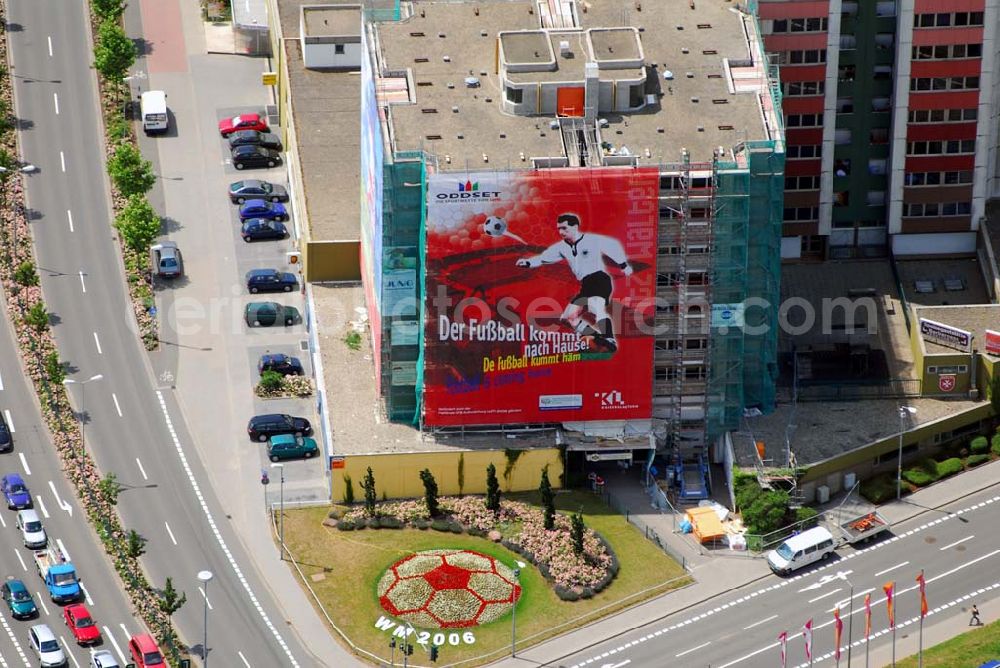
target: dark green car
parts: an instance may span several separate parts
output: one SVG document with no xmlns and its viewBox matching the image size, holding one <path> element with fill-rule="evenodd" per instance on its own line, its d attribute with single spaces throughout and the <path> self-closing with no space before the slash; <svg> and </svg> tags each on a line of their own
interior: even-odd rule
<svg viewBox="0 0 1000 668">
<path fill-rule="evenodd" d="M 37 613 L 36 605 L 31 595 L 23 583 L 23 582 L 17 579 L 8 579 L 0 589 L 4 601 L 6 602 L 13 617 L 17 619 L 23 619 L 34 617 Z"/>
<path fill-rule="evenodd" d="M 301 315 L 296 308 L 279 304 L 274 302 L 251 302 L 245 308 L 245 322 L 250 327 L 268 327 L 280 324 L 290 326 L 301 321 Z"/>
<path fill-rule="evenodd" d="M 268 442 L 267 453 L 270 460 L 276 462 L 282 459 L 301 458 L 310 458 L 318 454 L 319 450 L 315 440 L 309 437 L 297 436 L 290 434 L 284 434 L 271 437 Z"/>
</svg>

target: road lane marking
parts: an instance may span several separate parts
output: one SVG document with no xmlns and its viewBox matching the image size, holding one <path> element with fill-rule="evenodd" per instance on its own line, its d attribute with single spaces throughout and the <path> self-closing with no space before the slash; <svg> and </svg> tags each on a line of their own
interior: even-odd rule
<svg viewBox="0 0 1000 668">
<path fill-rule="evenodd" d="M 974 538 L 974 535 L 971 535 L 956 541 L 948 545 L 939 548 L 939 551 L 944 551 L 950 548 L 958 545 Z"/>
<path fill-rule="evenodd" d="M 67 562 L 71 562 L 72 560 L 64 544 L 61 539 L 57 539 L 56 542 L 64 560 Z"/>
<path fill-rule="evenodd" d="M 2 380 L 2 375 L 0 375 L 0 390 L 1 392 L 4 388 Z"/>
<path fill-rule="evenodd" d="M 15 430 L 10 411 L 9 409 L 5 409 L 4 414 L 8 428 L 11 433 L 15 433 Z"/>
<path fill-rule="evenodd" d="M 70 231 L 74 233 L 74 228 L 72 214 L 70 210 L 67 210 L 67 215 L 69 226 Z"/>
<path fill-rule="evenodd" d="M 743 629 L 748 630 L 765 623 L 774 619 L 779 616 L 776 614 L 770 617 L 763 619 L 748 626 Z"/>
<path fill-rule="evenodd" d="M 86 288 L 84 280 L 84 274 L 83 270 L 79 270 L 79 276 L 83 294 L 84 293 L 86 293 Z"/>
<path fill-rule="evenodd" d="M 53 93 L 54 104 L 55 108 L 55 112 L 58 116 L 59 114 L 59 103 L 57 93 Z"/>
<path fill-rule="evenodd" d="M 178 544 L 168 524 L 165 520 L 164 525 L 165 523 L 166 530 L 171 540 L 175 546 Z"/>
<path fill-rule="evenodd" d="M 214 610 L 214 609 L 209 600 L 203 588 L 199 586 L 199 591 L 203 597 L 209 610 Z"/>
<path fill-rule="evenodd" d="M 61 168 L 63 172 L 66 172 L 66 166 L 64 152 L 60 150 L 60 156 Z"/>
<path fill-rule="evenodd" d="M 252 668 L 250 663 L 247 660 L 241 651 L 237 651 L 240 658 L 243 662 L 246 667 L 247 668 Z"/>
<path fill-rule="evenodd" d="M 90 606 L 94 606 L 94 603 L 89 593 L 81 581 L 79 585 L 85 596 L 86 601 Z"/>
<path fill-rule="evenodd" d="M 53 481 L 49 481 L 49 485 L 52 492 L 56 500 L 57 507 L 65 511 L 72 517 L 72 506 L 68 502 L 64 501 L 60 498 L 56 489 Z M 60 547 L 62 547 L 62 544 L 60 540 Z"/>
<path fill-rule="evenodd" d="M 690 649 L 684 651 L 675 655 L 676 658 L 679 658 L 685 655 L 703 648 L 708 646 L 712 642 L 710 641 L 703 644 Z"/>
<path fill-rule="evenodd" d="M 123 417 L 123 415 L 119 402 L 115 393 L 112 393 L 113 401 L 115 405 L 117 413 L 118 413 L 119 417 Z"/>
<path fill-rule="evenodd" d="M 127 646 L 129 641 L 131 637 L 124 623 L 120 623 L 119 625 L 125 637 L 125 645 Z M 121 657 L 125 660 L 124 656 Z M 117 643 L 116 646 L 117 649 Z"/>
<path fill-rule="evenodd" d="M 8 635 L 16 651 L 22 660 L 26 668 L 31 668 L 31 665 L 21 646 L 7 620 L 6 616 L 0 613 L 0 623 Z"/>
<path fill-rule="evenodd" d="M 827 610 L 827 614 L 832 614 L 836 608 L 842 608 L 848 605 L 852 599 L 855 599 L 875 591 L 873 587 L 856 592 L 852 597 L 838 601 L 835 606 Z"/>
<path fill-rule="evenodd" d="M 76 668 L 82 668 L 73 653 L 69 651 L 65 651 L 63 652 L 69 655 L 73 662 Z M 63 647 L 66 650 L 70 647 L 66 642 L 65 638 L 62 636 L 60 636 L 60 640 L 62 641 Z"/>
<path fill-rule="evenodd" d="M 25 456 L 23 452 L 19 452 L 19 457 L 23 467 L 27 475 L 31 476 L 31 470 L 28 464 Z"/>
<path fill-rule="evenodd" d="M 42 595 L 40 591 L 36 591 L 36 595 L 38 599 L 39 604 L 44 611 L 46 616 L 48 616 L 49 612 L 47 607 L 44 601 L 44 597 Z"/>
<path fill-rule="evenodd" d="M 36 503 L 38 504 L 43 515 L 47 519 L 51 517 L 45 506 L 42 498 L 40 495 L 36 495 Z M 2 522 L 2 515 L 0 515 L 0 522 Z"/>
<path fill-rule="evenodd" d="M 51 36 L 47 36 L 48 52 L 49 56 L 53 58 L 53 47 L 52 40 Z"/>
<path fill-rule="evenodd" d="M 148 480 L 148 477 L 141 462 L 137 456 L 136 461 L 137 465 L 142 475 L 144 480 Z"/>
<path fill-rule="evenodd" d="M 729 668 L 729 667 L 742 662 L 757 655 L 771 650 L 781 644 L 777 642 L 773 642 L 767 646 L 745 655 L 735 660 L 718 667 L 721 668 Z"/>
<path fill-rule="evenodd" d="M 103 628 L 105 637 L 107 637 L 122 660 L 123 663 L 127 663 L 127 660 L 125 656 L 117 642 L 116 642 L 110 629 L 105 625 Z"/>
<path fill-rule="evenodd" d="M 896 569 L 904 566 L 909 564 L 909 561 L 905 561 L 901 563 L 890 567 L 881 571 L 875 573 L 874 576 L 877 577 Z"/>
<path fill-rule="evenodd" d="M 813 603 L 822 599 L 830 596 L 842 590 L 842 588 L 836 588 L 829 591 L 815 598 L 809 600 L 808 603 L 812 604 Z"/>
<path fill-rule="evenodd" d="M 98 353 L 103 354 L 96 330 L 93 334 Z"/>
<path fill-rule="evenodd" d="M 18 550 L 14 549 L 15 553 L 22 567 L 22 571 L 23 570 L 26 572 L 28 570 L 26 565 Z"/>
</svg>

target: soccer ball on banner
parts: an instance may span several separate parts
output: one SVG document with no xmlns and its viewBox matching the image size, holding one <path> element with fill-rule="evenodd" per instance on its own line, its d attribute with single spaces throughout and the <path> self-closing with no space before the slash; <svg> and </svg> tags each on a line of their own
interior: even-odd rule
<svg viewBox="0 0 1000 668">
<path fill-rule="evenodd" d="M 508 228 L 507 223 L 503 218 L 495 216 L 489 216 L 483 224 L 484 231 L 488 236 L 495 237 L 501 237 L 505 235 Z"/>
</svg>

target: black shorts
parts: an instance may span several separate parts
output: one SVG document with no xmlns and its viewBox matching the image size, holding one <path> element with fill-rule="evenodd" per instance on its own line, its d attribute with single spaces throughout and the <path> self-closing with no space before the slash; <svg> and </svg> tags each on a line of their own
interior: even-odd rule
<svg viewBox="0 0 1000 668">
<path fill-rule="evenodd" d="M 595 297 L 603 298 L 606 306 L 610 301 L 613 286 L 610 275 L 604 272 L 594 272 L 581 279 L 581 287 L 579 293 L 571 300 L 573 304 L 585 308 L 587 307 L 588 298 Z"/>
</svg>

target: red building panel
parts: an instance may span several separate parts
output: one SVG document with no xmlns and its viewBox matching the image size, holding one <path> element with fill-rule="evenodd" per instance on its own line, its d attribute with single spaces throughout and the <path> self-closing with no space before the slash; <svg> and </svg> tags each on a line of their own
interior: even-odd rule
<svg viewBox="0 0 1000 668">
<path fill-rule="evenodd" d="M 799 146 L 806 145 L 818 145 L 822 143 L 823 135 L 823 128 L 819 127 L 815 128 L 807 128 L 803 129 L 793 128 L 786 128 L 786 140 L 789 145 L 795 145 Z"/>
<path fill-rule="evenodd" d="M 914 46 L 919 46 L 953 44 L 983 43 L 983 27 L 975 27 L 931 28 L 914 28 L 913 33 L 913 38 L 912 42 Z M 957 11 L 953 8 L 938 11 L 944 12 Z"/>
<path fill-rule="evenodd" d="M 985 6 L 985 0 L 915 0 L 914 7 L 914 13 L 918 14 L 925 13 L 945 13 L 963 11 L 983 11 Z"/>
<path fill-rule="evenodd" d="M 965 155 L 908 156 L 905 163 L 905 171 L 910 172 L 945 171 L 974 170 L 974 155 L 967 154 Z"/>
<path fill-rule="evenodd" d="M 759 19 L 770 19 L 801 18 L 824 17 L 829 16 L 829 4 L 827 0 L 816 0 L 800 2 L 787 2 L 783 0 L 776 2 L 768 2 L 764 0 L 759 3 Z"/>
<path fill-rule="evenodd" d="M 808 159 L 804 160 L 796 159 L 787 159 L 785 165 L 785 172 L 786 176 L 812 176 L 821 174 L 821 159 Z"/>
<path fill-rule="evenodd" d="M 785 114 L 822 113 L 824 110 L 824 96 L 807 96 L 805 97 L 782 97 L 782 108 Z"/>
<path fill-rule="evenodd" d="M 784 65 L 780 66 L 780 79 L 782 83 L 809 81 L 824 81 L 826 76 L 826 64 L 818 65 Z"/>
<path fill-rule="evenodd" d="M 979 76 L 981 69 L 981 58 L 934 61 L 911 61 L 911 77 L 939 77 L 962 76 Z"/>
<path fill-rule="evenodd" d="M 911 92 L 909 96 L 909 108 L 918 110 L 929 109 L 957 109 L 974 108 L 978 107 L 979 95 L 979 90 L 969 91 Z"/>
<path fill-rule="evenodd" d="M 771 52 L 798 50 L 805 50 L 826 49 L 828 38 L 826 32 L 811 32 L 809 33 L 771 34 L 764 37 L 766 51 Z"/>
<path fill-rule="evenodd" d="M 966 123 L 909 124 L 907 128 L 907 141 L 928 140 L 975 139 L 977 126 L 976 122 Z"/>
</svg>

